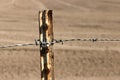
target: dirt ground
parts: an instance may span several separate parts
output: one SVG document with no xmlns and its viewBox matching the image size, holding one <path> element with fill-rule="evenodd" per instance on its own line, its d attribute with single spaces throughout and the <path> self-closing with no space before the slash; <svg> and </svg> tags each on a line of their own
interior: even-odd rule
<svg viewBox="0 0 120 80">
<path fill-rule="evenodd" d="M 41 10 L 48 9 L 52 9 L 53 11 L 54 25 L 54 33 L 55 39 L 60 39 L 83 38 L 101 38 L 120 39 L 120 0 L 51 0 L 0 0 L 0 46 L 5 45 L 21 43 L 29 43 L 34 42 L 35 39 L 38 39 L 39 35 L 38 34 L 38 11 Z M 64 45 L 59 44 L 55 44 L 54 46 L 55 64 L 55 80 L 120 80 L 120 42 L 95 42 L 97 43 L 89 42 L 82 42 L 76 41 L 74 42 L 68 42 L 64 43 Z M 0 80 L 40 80 L 40 64 L 39 47 L 37 46 L 28 46 L 26 47 L 16 47 L 12 48 L 0 49 Z"/>
</svg>

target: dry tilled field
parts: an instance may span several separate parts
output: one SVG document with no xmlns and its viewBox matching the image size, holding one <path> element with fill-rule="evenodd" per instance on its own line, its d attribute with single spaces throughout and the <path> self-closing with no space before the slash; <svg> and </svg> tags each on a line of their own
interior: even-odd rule
<svg viewBox="0 0 120 80">
<path fill-rule="evenodd" d="M 53 1 L 47 0 L 0 0 L 0 46 L 21 43 L 29 43 L 33 42 L 34 44 L 34 39 L 38 39 L 38 11 L 40 10 L 47 9 L 51 9 L 53 10 L 54 28 L 54 35 L 55 39 L 61 39 L 84 38 L 103 38 L 116 39 L 120 39 L 120 1 L 118 0 L 51 0 Z M 55 64 L 55 76 L 56 80 L 120 80 L 120 42 L 85 42 L 75 41 L 73 42 L 68 42 L 64 43 L 64 45 L 59 44 L 55 44 L 54 46 Z M 0 80 L 40 80 L 40 70 L 39 47 L 37 46 L 29 46 L 25 47 L 19 47 L 0 49 Z"/>
</svg>

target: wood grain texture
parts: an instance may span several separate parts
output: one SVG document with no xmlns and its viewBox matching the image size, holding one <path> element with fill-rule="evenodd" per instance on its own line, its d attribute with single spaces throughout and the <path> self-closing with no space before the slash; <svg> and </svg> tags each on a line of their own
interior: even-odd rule
<svg viewBox="0 0 120 80">
<path fill-rule="evenodd" d="M 40 58 L 41 72 L 41 80 L 54 80 L 54 55 L 52 51 L 52 48 L 53 44 L 41 44 L 40 47 Z M 53 40 L 53 30 L 52 15 L 52 10 L 45 10 L 39 13 L 39 30 L 40 34 L 39 32 L 40 36 L 40 42 L 44 42 L 44 43 L 48 42 L 52 42 Z"/>
</svg>

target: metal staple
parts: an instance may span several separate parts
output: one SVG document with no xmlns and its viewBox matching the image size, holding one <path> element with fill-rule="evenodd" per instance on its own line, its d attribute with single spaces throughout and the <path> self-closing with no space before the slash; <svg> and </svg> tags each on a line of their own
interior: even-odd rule
<svg viewBox="0 0 120 80">
<path fill-rule="evenodd" d="M 7 45 L 0 46 L 0 48 L 7 48 L 14 47 L 25 46 L 36 45 L 43 44 L 47 44 L 51 45 L 57 43 L 62 43 L 63 45 L 64 42 L 75 41 L 86 41 L 84 42 L 88 41 L 93 42 L 99 42 L 97 41 L 102 42 L 119 42 L 120 40 L 120 39 L 105 39 L 91 38 L 83 38 L 85 39 L 80 38 L 78 39 L 72 39 L 60 40 L 56 40 L 56 39 L 52 41 L 54 42 L 39 42 L 39 40 L 35 40 L 35 43 L 29 43 L 21 44 Z"/>
</svg>

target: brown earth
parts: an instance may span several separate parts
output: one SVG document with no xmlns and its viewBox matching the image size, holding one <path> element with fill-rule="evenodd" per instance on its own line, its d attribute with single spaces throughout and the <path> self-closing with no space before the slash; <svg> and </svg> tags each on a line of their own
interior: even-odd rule
<svg viewBox="0 0 120 80">
<path fill-rule="evenodd" d="M 39 10 L 48 9 L 52 9 L 54 12 L 53 16 L 54 18 L 54 33 L 55 39 L 60 39 L 83 38 L 101 38 L 120 39 L 120 0 L 51 0 L 0 0 L 0 45 L 6 45 L 20 43 L 25 43 L 34 42 L 34 39 L 38 39 L 38 12 Z M 98 42 L 94 43 L 90 42 L 82 42 L 76 41 L 74 42 L 68 42 L 64 43 L 64 45 L 59 44 L 55 44 L 54 46 L 55 62 L 55 76 L 56 80 L 120 80 L 120 43 L 118 42 Z M 40 80 L 40 75 L 39 62 L 40 64 L 39 55 L 39 47 L 37 46 L 30 46 L 26 47 L 18 47 L 12 48 L 0 49 L 0 80 Z"/>
</svg>

